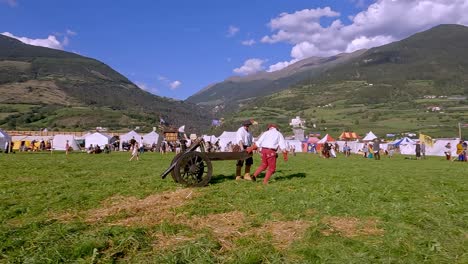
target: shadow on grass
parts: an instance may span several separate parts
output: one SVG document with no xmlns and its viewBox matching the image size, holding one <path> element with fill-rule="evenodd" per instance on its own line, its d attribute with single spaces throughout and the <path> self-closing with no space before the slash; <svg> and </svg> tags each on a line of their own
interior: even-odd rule
<svg viewBox="0 0 468 264">
<path fill-rule="evenodd" d="M 209 184 L 218 184 L 229 181 L 235 181 L 235 175 L 233 174 L 229 175 L 219 174 L 220 175 L 213 176 L 210 181 Z M 289 180 L 295 178 L 305 178 L 307 174 L 303 173 L 296 173 L 283 176 L 277 176 L 278 174 L 276 173 L 281 173 L 281 171 L 277 171 L 273 176 L 274 180 L 276 181 L 280 181 Z M 257 179 L 258 182 L 258 180 L 262 181 L 264 177 L 264 173 L 261 173 Z"/>
<path fill-rule="evenodd" d="M 275 177 L 275 175 L 272 176 L 276 178 L 275 179 L 276 181 L 280 181 L 289 180 L 295 178 L 305 178 L 306 176 L 306 174 L 304 173 L 293 173 L 295 174 L 291 174 L 283 176 Z"/>
<path fill-rule="evenodd" d="M 218 175 L 213 175 L 209 183 L 212 184 L 217 184 L 222 183 L 226 181 L 235 181 L 235 176 L 234 174 L 228 175 L 220 174 Z"/>
</svg>

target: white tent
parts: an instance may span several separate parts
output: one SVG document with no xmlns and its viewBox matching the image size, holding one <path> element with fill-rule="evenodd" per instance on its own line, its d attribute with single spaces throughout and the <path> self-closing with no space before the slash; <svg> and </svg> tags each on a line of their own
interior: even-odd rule
<svg viewBox="0 0 468 264">
<path fill-rule="evenodd" d="M 143 136 L 143 144 L 145 145 L 152 146 L 153 144 L 157 144 L 161 143 L 159 141 L 160 137 L 159 134 L 154 131 L 151 132 Z"/>
<path fill-rule="evenodd" d="M 9 134 L 5 131 L 1 129 L 0 130 L 0 149 L 4 151 L 7 143 L 10 144 L 11 138 Z"/>
<path fill-rule="evenodd" d="M 390 143 L 395 146 L 406 145 L 410 144 L 411 145 L 416 144 L 416 141 L 413 140 L 407 137 L 403 137 L 405 138 L 398 139 Z"/>
<path fill-rule="evenodd" d="M 78 150 L 80 149 L 73 135 L 55 135 L 52 142 L 52 148 L 55 150 L 63 150 L 67 149 L 65 147 L 68 140 L 68 142 L 69 146 L 74 150 Z"/>
<path fill-rule="evenodd" d="M 110 139 L 113 138 L 109 135 L 98 132 L 91 134 L 86 137 L 85 138 L 85 147 L 87 150 L 90 146 L 91 145 L 95 146 L 98 145 L 102 148 L 104 148 L 105 145 L 110 143 Z"/>
<path fill-rule="evenodd" d="M 323 138 L 318 141 L 317 144 L 323 144 L 327 142 L 335 142 L 335 138 L 334 140 L 329 134 L 326 134 Z"/>
<path fill-rule="evenodd" d="M 366 134 L 366 135 L 363 139 L 363 141 L 371 141 L 377 138 L 377 137 L 371 130 L 370 132 Z"/>
<path fill-rule="evenodd" d="M 450 142 L 451 146 L 451 151 L 452 151 L 451 155 L 454 156 L 456 155 L 456 146 L 460 140 L 456 139 L 436 139 L 433 145 L 434 146 L 430 146 L 426 145 L 426 156 L 445 156 L 445 149 L 446 151 L 445 145 Z M 415 145 L 413 144 L 407 144 L 405 145 L 400 145 L 400 153 L 406 155 L 415 155 Z"/>
<path fill-rule="evenodd" d="M 120 141 L 119 145 L 119 149 L 122 150 L 122 143 L 124 142 L 128 142 L 133 138 L 138 141 L 140 141 L 141 137 L 139 134 L 132 130 L 132 131 L 129 132 L 125 134 L 121 135 L 120 135 L 119 139 Z"/>
<path fill-rule="evenodd" d="M 225 151 L 227 145 L 230 141 L 233 145 L 238 143 L 236 143 L 236 132 L 231 132 L 225 131 L 218 137 L 221 150 L 221 151 Z"/>
<path fill-rule="evenodd" d="M 295 152 L 302 152 L 302 142 L 299 140 L 285 140 L 286 142 L 287 148 L 288 146 L 288 152 L 291 148 L 291 146 L 294 146 Z"/>
<path fill-rule="evenodd" d="M 76 137 L 75 139 L 78 140 L 83 140 L 88 136 L 92 134 L 93 133 L 88 132 L 86 133 L 81 136 Z"/>
<path fill-rule="evenodd" d="M 211 142 L 212 144 L 217 143 L 215 142 L 219 139 L 216 136 L 212 135 L 204 135 L 202 136 L 205 142 Z"/>
</svg>

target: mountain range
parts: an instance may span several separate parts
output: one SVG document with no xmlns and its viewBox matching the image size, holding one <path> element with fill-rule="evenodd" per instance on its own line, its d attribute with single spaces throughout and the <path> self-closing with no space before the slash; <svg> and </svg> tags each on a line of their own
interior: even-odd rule
<svg viewBox="0 0 468 264">
<path fill-rule="evenodd" d="M 288 121 L 296 115 L 301 115 L 318 130 L 326 131 L 335 130 L 365 130 L 376 127 L 377 131 L 400 131 L 406 129 L 431 131 L 435 134 L 445 135 L 443 131 L 452 129 L 449 124 L 459 122 L 468 122 L 467 106 L 468 84 L 468 28 L 460 25 L 440 25 L 426 31 L 415 34 L 405 39 L 378 47 L 323 58 L 313 57 L 299 61 L 281 70 L 273 72 L 260 72 L 252 75 L 231 77 L 222 82 L 207 86 L 184 101 L 178 101 L 153 95 L 139 88 L 125 77 L 100 61 L 69 52 L 28 45 L 0 34 L 0 126 L 9 129 L 34 129 L 45 127 L 60 129 L 87 129 L 97 126 L 108 127 L 112 129 L 125 129 L 140 126 L 147 130 L 159 123 L 160 117 L 175 126 L 186 124 L 187 131 L 208 132 L 211 117 L 226 118 L 222 127 L 211 131 L 235 129 L 242 119 L 251 117 L 279 123 L 284 130 L 289 130 Z M 445 116 L 428 115 L 426 109 L 432 105 L 440 105 L 445 111 Z M 423 99 L 428 95 L 438 99 L 432 100 Z M 458 100 L 448 100 L 452 95 Z"/>
<path fill-rule="evenodd" d="M 435 89 L 428 89 L 424 92 L 440 94 L 445 93 L 460 93 L 467 92 L 459 89 L 466 86 L 468 66 L 468 59 L 465 55 L 468 51 L 468 28 L 460 25 L 440 25 L 424 32 L 418 33 L 406 39 L 367 50 L 359 50 L 352 53 L 346 53 L 324 58 L 313 57 L 295 63 L 281 70 L 273 72 L 262 72 L 242 77 L 231 77 L 222 82 L 214 84 L 189 97 L 187 101 L 202 105 L 212 105 L 223 115 L 230 112 L 235 111 L 256 99 L 289 89 L 300 83 L 313 85 L 312 84 L 339 82 L 350 80 L 357 81 L 365 81 L 373 84 L 392 83 L 398 82 L 404 83 L 408 80 L 431 80 L 435 82 Z M 361 97 L 366 97 L 369 90 L 373 91 L 377 88 L 371 86 L 354 95 Z M 406 87 L 402 89 L 414 89 Z M 414 90 L 412 92 L 423 92 Z"/>
<path fill-rule="evenodd" d="M 64 128 L 91 128 L 97 126 L 107 126 L 115 129 L 124 128 L 131 128 L 135 126 L 154 126 L 159 123 L 160 118 L 175 126 L 183 125 L 196 131 L 207 128 L 210 123 L 210 118 L 202 108 L 190 103 L 156 96 L 139 88 L 125 77 L 100 61 L 73 53 L 25 44 L 15 39 L 0 34 L 0 101 L 3 105 L 4 125 L 10 129 L 19 128 L 59 127 Z M 16 104 L 21 104 L 29 106 L 26 112 L 17 112 Z"/>
</svg>

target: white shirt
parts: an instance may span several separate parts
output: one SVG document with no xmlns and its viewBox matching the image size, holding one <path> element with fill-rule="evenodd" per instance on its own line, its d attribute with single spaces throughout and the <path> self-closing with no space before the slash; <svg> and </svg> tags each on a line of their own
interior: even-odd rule
<svg viewBox="0 0 468 264">
<path fill-rule="evenodd" d="M 277 149 L 278 147 L 282 150 L 287 150 L 287 148 L 285 140 L 283 136 L 276 128 L 272 127 L 267 131 L 263 133 L 257 141 L 256 144 L 259 147 L 264 148 Z"/>
<path fill-rule="evenodd" d="M 253 141 L 253 137 L 251 133 L 250 132 L 246 130 L 244 126 L 243 126 L 239 128 L 236 133 L 236 142 L 238 145 L 241 140 L 243 145 L 251 146 Z"/>
</svg>

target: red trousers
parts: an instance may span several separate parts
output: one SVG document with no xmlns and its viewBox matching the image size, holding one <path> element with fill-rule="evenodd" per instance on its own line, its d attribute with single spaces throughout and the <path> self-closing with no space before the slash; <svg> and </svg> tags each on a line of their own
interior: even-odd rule
<svg viewBox="0 0 468 264">
<path fill-rule="evenodd" d="M 260 165 L 255 172 L 254 175 L 256 178 L 263 170 L 267 169 L 263 183 L 266 184 L 271 176 L 276 170 L 276 161 L 277 157 L 276 150 L 264 148 L 262 148 L 261 153 L 262 160 Z"/>
</svg>

